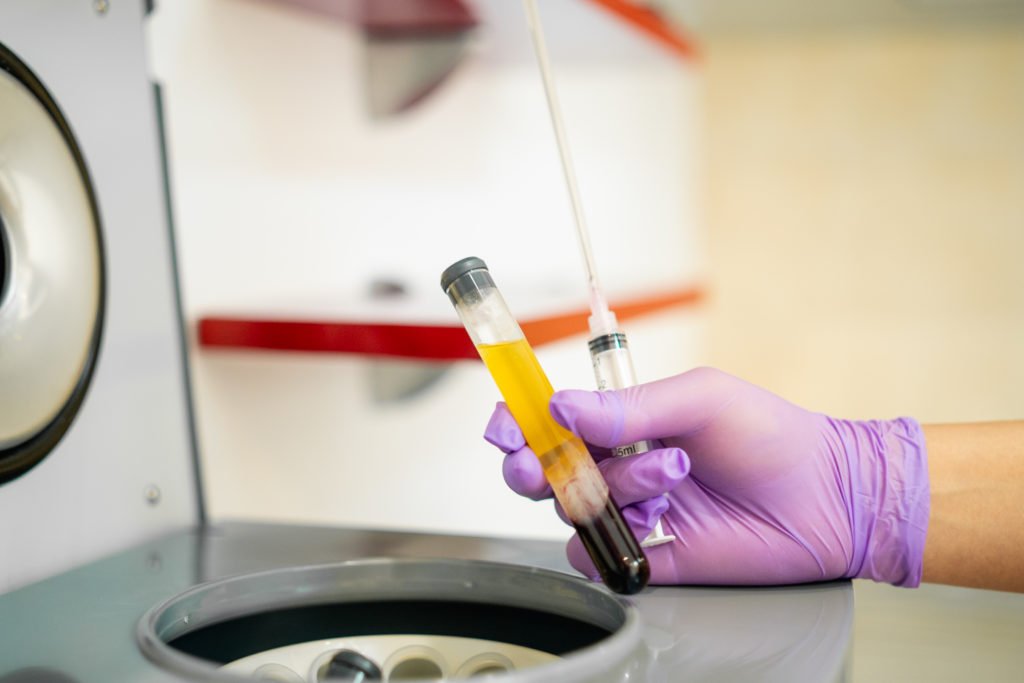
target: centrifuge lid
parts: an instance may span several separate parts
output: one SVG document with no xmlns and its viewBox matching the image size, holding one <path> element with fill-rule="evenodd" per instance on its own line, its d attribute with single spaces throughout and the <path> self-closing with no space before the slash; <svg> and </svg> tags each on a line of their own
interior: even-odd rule
<svg viewBox="0 0 1024 683">
<path fill-rule="evenodd" d="M 68 124 L 44 86 L 16 56 L 0 44 L 0 198 L 0 396 L 0 484 L 24 473 L 51 451 L 68 428 L 83 399 L 96 359 L 103 317 L 104 270 L 98 214 L 92 186 L 81 153 Z"/>
</svg>

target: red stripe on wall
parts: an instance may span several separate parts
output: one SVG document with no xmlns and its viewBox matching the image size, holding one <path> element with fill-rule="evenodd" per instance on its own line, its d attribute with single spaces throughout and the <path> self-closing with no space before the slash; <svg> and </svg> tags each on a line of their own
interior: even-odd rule
<svg viewBox="0 0 1024 683">
<path fill-rule="evenodd" d="M 201 347 L 351 354 L 433 360 L 477 359 L 477 353 L 464 329 L 457 325 L 393 324 L 330 320 L 326 321 L 246 318 L 229 316 L 209 316 L 201 318 L 198 325 L 198 339 Z M 586 332 L 588 311 L 575 311 L 561 315 L 521 321 L 521 326 L 531 345 L 538 346 Z M 613 307 L 620 321 L 629 319 L 677 306 L 693 305 L 700 301 L 703 295 L 700 289 L 692 288 L 617 303 Z"/>
</svg>

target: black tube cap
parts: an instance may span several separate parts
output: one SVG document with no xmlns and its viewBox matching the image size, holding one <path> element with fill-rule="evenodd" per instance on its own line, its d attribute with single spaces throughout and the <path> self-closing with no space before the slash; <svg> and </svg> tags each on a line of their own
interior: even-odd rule
<svg viewBox="0 0 1024 683">
<path fill-rule="evenodd" d="M 447 292 L 451 284 L 463 275 L 473 270 L 488 270 L 486 263 L 481 259 L 477 257 L 467 257 L 456 262 L 444 270 L 441 276 L 441 286 L 443 291 Z"/>
<path fill-rule="evenodd" d="M 336 653 L 329 662 L 323 681 L 348 681 L 352 683 L 358 683 L 364 681 L 379 681 L 383 679 L 382 671 L 376 663 L 354 650 L 344 649 Z"/>
</svg>

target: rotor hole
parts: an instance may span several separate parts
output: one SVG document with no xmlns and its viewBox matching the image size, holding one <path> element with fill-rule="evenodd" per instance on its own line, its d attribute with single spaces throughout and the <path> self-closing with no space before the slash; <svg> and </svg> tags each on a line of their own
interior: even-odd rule
<svg viewBox="0 0 1024 683">
<path fill-rule="evenodd" d="M 439 664 L 426 657 L 413 657 L 396 664 L 391 670 L 389 676 L 389 681 L 422 680 L 438 679 L 443 677 L 443 671 Z"/>
</svg>

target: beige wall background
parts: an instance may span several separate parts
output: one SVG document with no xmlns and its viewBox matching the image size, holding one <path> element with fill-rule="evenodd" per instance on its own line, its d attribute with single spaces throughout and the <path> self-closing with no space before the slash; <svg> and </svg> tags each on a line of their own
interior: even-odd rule
<svg viewBox="0 0 1024 683">
<path fill-rule="evenodd" d="M 841 28 L 765 33 L 712 34 L 704 37 L 702 179 L 711 282 L 709 362 L 767 387 L 807 407 L 846 417 L 914 416 L 925 422 L 1024 418 L 1024 31 L 1013 24 L 1006 27 Z"/>
<path fill-rule="evenodd" d="M 702 103 L 702 192 L 713 299 L 709 305 L 709 362 L 768 387 L 802 405 L 844 417 L 913 416 L 924 422 L 1024 418 L 1024 34 L 1020 28 L 943 27 L 927 29 L 848 29 L 707 36 Z M 892 605 L 916 597 L 903 590 L 857 581 L 854 635 L 849 662 L 851 680 L 1012 680 L 1020 675 L 1016 656 L 1021 624 L 998 621 L 1000 595 L 980 593 L 958 603 L 936 601 L 932 617 L 879 621 L 873 604 Z M 992 624 L 982 632 L 955 627 L 960 620 Z"/>
</svg>

